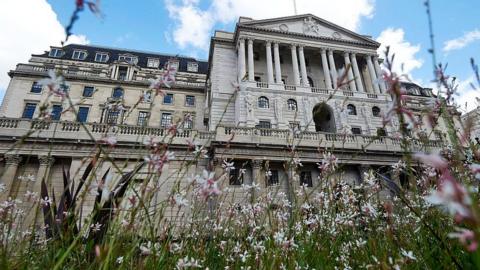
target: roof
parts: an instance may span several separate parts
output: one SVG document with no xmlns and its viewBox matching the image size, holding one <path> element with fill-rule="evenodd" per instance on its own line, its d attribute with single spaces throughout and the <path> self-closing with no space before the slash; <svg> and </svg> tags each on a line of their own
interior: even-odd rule
<svg viewBox="0 0 480 270">
<path fill-rule="evenodd" d="M 187 64 L 190 62 L 194 62 L 198 63 L 198 72 L 191 72 L 189 73 L 206 74 L 208 69 L 208 62 L 189 57 L 178 55 L 171 55 L 152 52 L 141 51 L 125 49 L 96 46 L 74 44 L 70 44 L 60 48 L 65 52 L 63 56 L 59 57 L 53 57 L 49 56 L 49 51 L 47 51 L 43 54 L 33 55 L 32 56 L 66 60 L 72 60 L 73 52 L 76 50 L 82 50 L 87 51 L 87 57 L 83 60 L 73 60 L 75 61 L 96 63 L 99 64 L 99 62 L 95 62 L 95 56 L 97 52 L 109 53 L 109 58 L 107 62 L 102 64 L 109 64 L 117 61 L 119 55 L 129 54 L 138 57 L 138 61 L 137 65 L 143 68 L 147 68 L 147 64 L 148 58 L 155 58 L 160 59 L 160 68 L 164 66 L 167 61 L 173 58 L 179 60 L 179 67 L 178 71 L 183 72 L 187 72 Z"/>
</svg>

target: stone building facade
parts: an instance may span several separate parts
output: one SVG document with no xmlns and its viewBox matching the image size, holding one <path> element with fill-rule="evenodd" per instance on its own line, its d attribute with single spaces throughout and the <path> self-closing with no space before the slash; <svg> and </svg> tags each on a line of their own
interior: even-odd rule
<svg viewBox="0 0 480 270">
<path fill-rule="evenodd" d="M 182 130 L 175 135 L 170 144 L 170 150 L 176 152 L 176 160 L 166 166 L 165 171 L 179 170 L 183 161 L 192 158 L 188 153 L 190 140 L 209 149 L 209 156 L 198 160 L 188 170 L 188 175 L 199 173 L 204 169 L 213 170 L 219 175 L 223 173 L 222 161 L 234 162 L 234 167 L 223 185 L 242 199 L 241 184 L 258 184 L 263 190 L 278 189 L 285 191 L 300 185 L 314 186 L 322 181 L 317 163 L 322 159 L 322 151 L 331 151 L 344 166 L 338 177 L 352 184 L 361 183 L 364 172 L 370 169 L 389 175 L 390 167 L 401 159 L 400 139 L 394 135 L 398 132 L 398 120 L 384 129 L 381 114 L 387 111 L 391 98 L 386 92 L 386 85 L 379 79 L 381 71 L 378 50 L 380 44 L 369 37 L 355 33 L 317 17 L 308 14 L 264 20 L 239 19 L 234 32 L 216 31 L 212 38 L 208 62 L 185 57 L 93 46 L 70 45 L 60 48 L 55 47 L 41 55 L 33 55 L 29 62 L 19 64 L 10 72 L 11 80 L 0 111 L 0 154 L 4 157 L 0 165 L 2 182 L 7 190 L 4 196 L 20 196 L 28 190 L 39 191 L 39 180 L 45 176 L 56 180 L 50 184 L 58 194 L 62 191 L 61 175 L 63 167 L 69 168 L 71 175 L 76 175 L 85 169 L 87 159 L 95 148 L 95 141 L 114 133 L 118 142 L 115 148 L 109 150 L 114 162 L 122 168 L 130 168 L 145 155 L 145 150 L 139 147 L 147 136 L 164 136 L 170 124 L 183 121 Z M 62 112 L 65 107 L 59 98 L 51 98 L 51 121 L 37 120 L 40 105 L 47 99 L 48 91 L 37 83 L 52 69 L 62 72 L 69 84 L 70 95 L 75 104 L 76 113 Z M 166 91 L 166 96 L 148 96 L 149 80 L 159 75 L 167 61 L 179 68 L 175 85 Z M 412 97 L 409 106 L 422 109 L 434 97 L 431 90 L 409 83 L 402 84 Z M 424 131 L 429 137 L 427 141 L 414 140 L 412 151 L 433 151 L 442 145 L 442 134 L 432 134 L 426 126 Z M 297 169 L 287 166 L 290 150 L 294 146 L 303 166 Z M 345 72 L 348 83 L 337 89 L 338 78 Z M 112 164 L 106 162 L 97 173 L 99 178 Z M 168 183 L 159 196 L 165 198 L 169 192 Z M 165 173 L 161 181 L 173 183 Z M 412 137 L 418 137 L 418 131 L 412 131 Z"/>
</svg>

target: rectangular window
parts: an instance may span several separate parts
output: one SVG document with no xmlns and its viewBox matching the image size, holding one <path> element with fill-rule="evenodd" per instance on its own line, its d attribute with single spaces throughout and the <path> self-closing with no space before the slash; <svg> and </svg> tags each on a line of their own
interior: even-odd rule
<svg viewBox="0 0 480 270">
<path fill-rule="evenodd" d="M 77 121 L 83 123 L 87 122 L 88 115 L 89 111 L 89 107 L 79 107 L 77 114 Z"/>
<path fill-rule="evenodd" d="M 130 64 L 137 64 L 138 60 L 138 58 L 137 57 L 129 56 L 119 56 L 118 59 L 120 61 L 124 61 Z"/>
<path fill-rule="evenodd" d="M 387 133 L 385 129 L 383 128 L 377 128 L 377 136 L 382 137 L 383 137 L 387 136 Z"/>
<path fill-rule="evenodd" d="M 187 95 L 185 99 L 185 106 L 191 107 L 195 106 L 195 96 L 193 96 Z"/>
<path fill-rule="evenodd" d="M 117 79 L 120 80 L 124 81 L 127 80 L 128 68 L 129 67 L 120 66 L 118 70 L 118 74 Z"/>
<path fill-rule="evenodd" d="M 108 109 L 107 112 L 106 123 L 109 124 L 113 125 L 118 123 L 118 119 L 120 114 L 120 110 L 116 109 Z"/>
<path fill-rule="evenodd" d="M 107 62 L 109 57 L 107 53 L 96 53 L 95 58 L 95 62 L 107 63 L 105 62 Z"/>
<path fill-rule="evenodd" d="M 148 124 L 149 112 L 145 111 L 140 111 L 138 116 L 137 125 L 142 126 L 147 126 Z"/>
<path fill-rule="evenodd" d="M 168 128 L 172 123 L 172 114 L 170 113 L 162 113 L 161 120 L 161 127 Z"/>
<path fill-rule="evenodd" d="M 263 136 L 270 136 L 271 132 L 272 131 L 266 129 L 271 129 L 271 125 L 270 121 L 259 121 L 259 123 L 256 127 L 261 129 L 260 131 L 260 135 Z"/>
<path fill-rule="evenodd" d="M 173 94 L 167 94 L 164 96 L 163 103 L 166 104 L 173 104 Z"/>
<path fill-rule="evenodd" d="M 179 61 L 175 60 L 170 60 L 169 63 L 169 67 L 172 68 L 173 68 L 178 71 L 179 67 Z"/>
<path fill-rule="evenodd" d="M 63 56 L 63 50 L 55 48 L 52 48 L 50 52 L 49 51 L 49 56 L 52 57 L 59 58 Z"/>
<path fill-rule="evenodd" d="M 190 72 L 198 72 L 198 63 L 194 62 L 188 62 L 187 65 L 187 71 Z"/>
<path fill-rule="evenodd" d="M 312 179 L 312 175 L 311 171 L 302 171 L 300 175 L 300 183 L 301 185 L 305 185 L 309 187 L 312 187 L 313 185 Z"/>
<path fill-rule="evenodd" d="M 94 89 L 96 89 L 92 86 L 85 86 L 83 92 L 83 97 L 92 97 L 94 92 Z"/>
<path fill-rule="evenodd" d="M 357 127 L 353 127 L 351 128 L 352 134 L 357 135 L 361 135 L 362 133 L 362 132 L 361 128 Z"/>
<path fill-rule="evenodd" d="M 42 85 L 37 82 L 35 82 L 32 84 L 31 91 L 29 92 L 34 93 L 41 93 L 42 91 Z"/>
<path fill-rule="evenodd" d="M 235 186 L 241 186 L 243 183 L 243 175 L 240 171 L 240 169 L 236 168 L 235 169 L 231 169 L 229 173 L 229 184 Z"/>
<path fill-rule="evenodd" d="M 72 59 L 77 60 L 84 60 L 86 58 L 87 54 L 85 51 L 76 50 L 73 52 Z"/>
<path fill-rule="evenodd" d="M 34 103 L 26 103 L 22 116 L 22 118 L 31 119 L 33 119 L 33 116 L 35 112 L 36 106 L 38 104 Z"/>
<path fill-rule="evenodd" d="M 61 105 L 53 105 L 52 108 L 51 115 L 51 119 L 56 121 L 60 120 L 63 109 Z"/>
<path fill-rule="evenodd" d="M 278 170 L 270 170 L 270 175 L 268 177 L 268 185 L 272 186 L 274 185 L 278 185 L 279 183 L 279 177 Z"/>
<path fill-rule="evenodd" d="M 194 118 L 193 117 L 191 114 L 187 114 L 186 116 L 185 114 L 184 120 L 184 124 L 183 122 L 184 129 L 193 129 Z"/>
<path fill-rule="evenodd" d="M 147 62 L 147 67 L 150 68 L 158 68 L 160 63 L 160 60 L 157 58 L 149 58 Z"/>
</svg>

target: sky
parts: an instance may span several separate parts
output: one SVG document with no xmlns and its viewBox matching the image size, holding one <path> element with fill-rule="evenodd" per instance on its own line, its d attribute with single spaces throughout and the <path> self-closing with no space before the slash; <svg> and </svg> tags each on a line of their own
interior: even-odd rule
<svg viewBox="0 0 480 270">
<path fill-rule="evenodd" d="M 295 15 L 293 0 L 146 0 L 138 1 L 116 0 L 101 0 L 102 17 L 98 17 L 87 11 L 80 14 L 80 19 L 74 28 L 70 42 L 191 56 L 201 59 L 208 59 L 209 42 L 214 30 L 222 30 L 233 31 L 239 15 L 259 19 Z M 432 86 L 433 72 L 427 18 L 423 0 L 296 0 L 298 14 L 310 13 L 364 35 L 369 35 L 383 44 L 378 53 L 383 56 L 384 47 L 389 44 L 396 55 L 397 71 L 408 74 L 412 80 L 426 87 Z M 64 38 L 64 27 L 68 22 L 74 8 L 74 0 L 2 0 L 0 11 L 0 59 L 0 101 L 9 82 L 8 71 L 14 69 L 16 64 L 27 62 L 31 54 L 46 51 L 52 45 L 58 45 Z M 468 60 L 473 57 L 480 63 L 480 21 L 477 14 L 480 9 L 480 0 L 431 0 L 437 61 L 448 64 L 447 73 L 458 78 L 459 84 L 457 101 L 463 111 L 470 110 L 476 106 L 475 98 L 480 98 L 480 90 L 475 90 L 469 85 L 476 81 Z"/>
</svg>

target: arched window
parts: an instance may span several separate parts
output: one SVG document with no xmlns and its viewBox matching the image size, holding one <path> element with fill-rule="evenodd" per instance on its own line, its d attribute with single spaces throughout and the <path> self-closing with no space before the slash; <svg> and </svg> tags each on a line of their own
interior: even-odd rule
<svg viewBox="0 0 480 270">
<path fill-rule="evenodd" d="M 297 104 L 296 100 L 292 99 L 288 99 L 287 102 L 287 106 L 288 110 L 295 111 L 297 111 Z"/>
<path fill-rule="evenodd" d="M 380 117 L 380 111 L 381 111 L 379 107 L 375 106 L 373 107 L 372 108 L 372 115 L 375 117 Z"/>
<path fill-rule="evenodd" d="M 258 98 L 258 107 L 261 108 L 269 108 L 269 101 L 267 97 L 263 96 L 262 96 Z"/>
<path fill-rule="evenodd" d="M 356 108 L 353 104 L 348 104 L 347 107 L 347 111 L 348 115 L 357 115 Z"/>
<path fill-rule="evenodd" d="M 114 89 L 113 92 L 112 97 L 115 98 L 122 98 L 124 94 L 124 90 L 122 88 L 118 87 Z"/>
<path fill-rule="evenodd" d="M 311 77 L 307 77 L 310 87 L 314 87 L 314 83 Z"/>
</svg>

